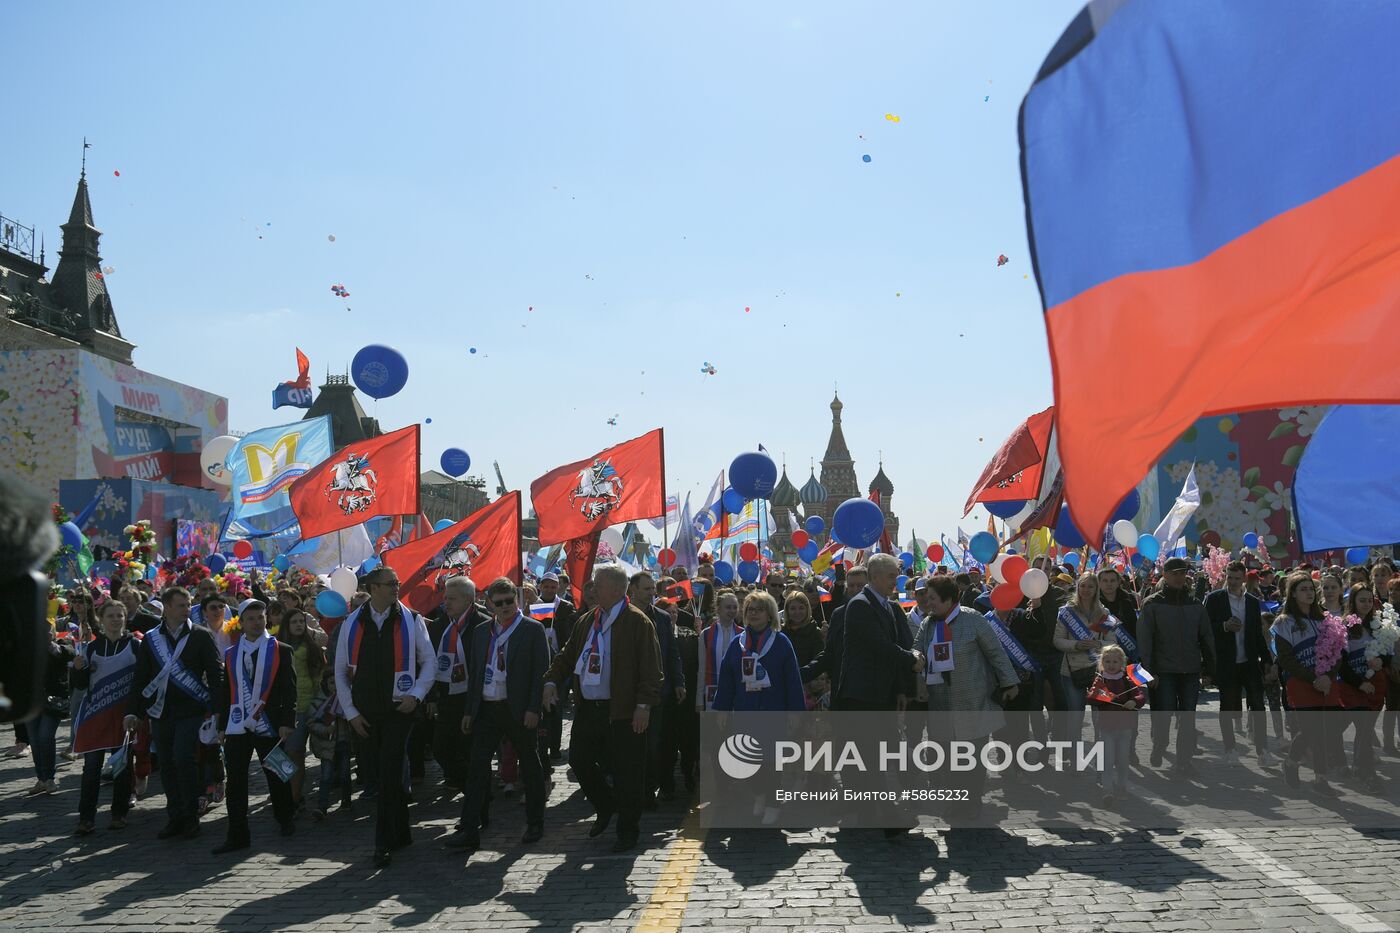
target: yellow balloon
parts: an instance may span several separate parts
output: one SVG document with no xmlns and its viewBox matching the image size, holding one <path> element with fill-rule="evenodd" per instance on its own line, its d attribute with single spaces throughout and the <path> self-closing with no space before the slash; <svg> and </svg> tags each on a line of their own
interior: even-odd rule
<svg viewBox="0 0 1400 933">
<path fill-rule="evenodd" d="M 885 114 L 885 119 L 890 122 L 899 123 L 901 118 L 897 115 L 890 113 Z"/>
</svg>

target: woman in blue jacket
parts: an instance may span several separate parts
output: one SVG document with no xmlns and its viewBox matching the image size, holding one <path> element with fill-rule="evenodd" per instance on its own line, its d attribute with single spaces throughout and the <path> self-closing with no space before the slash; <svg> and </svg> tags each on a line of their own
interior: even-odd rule
<svg viewBox="0 0 1400 933">
<path fill-rule="evenodd" d="M 722 711 L 805 711 L 806 703 L 795 652 L 787 636 L 780 631 L 777 604 L 772 596 L 763 592 L 753 592 L 743 602 L 743 628 L 729 645 L 720 667 L 716 697 L 711 709 Z"/>
</svg>

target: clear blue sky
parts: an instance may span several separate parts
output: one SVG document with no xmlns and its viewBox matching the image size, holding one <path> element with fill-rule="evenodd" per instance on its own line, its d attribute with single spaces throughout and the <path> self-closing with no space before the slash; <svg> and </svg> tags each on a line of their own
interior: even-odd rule
<svg viewBox="0 0 1400 933">
<path fill-rule="evenodd" d="M 668 487 L 700 497 L 734 454 L 763 442 L 800 485 L 826 445 L 833 383 L 845 403 L 845 432 L 864 488 L 882 451 L 904 537 L 953 531 L 969 488 L 998 444 L 1021 419 L 1052 401 L 1042 316 L 1028 261 L 1016 137 L 1016 111 L 1037 67 L 1081 2 L 978 3 L 718 3 L 683 9 L 671 4 L 262 3 L 249 5 L 32 3 L 10 6 L 1 40 L 12 98 L 33 108 L 13 115 L 0 178 L 0 211 L 46 232 L 51 266 L 72 197 L 84 134 L 92 141 L 87 172 L 115 309 L 139 367 L 228 396 L 231 428 L 247 430 L 297 417 L 269 407 L 272 386 L 294 376 L 294 345 L 309 353 L 317 383 L 370 341 L 397 346 L 412 367 L 406 390 L 376 406 L 386 429 L 425 419 L 425 466 L 447 446 L 465 447 L 483 476 L 498 459 L 510 486 L 522 488 L 546 470 L 662 424 L 667 430 Z"/>
</svg>

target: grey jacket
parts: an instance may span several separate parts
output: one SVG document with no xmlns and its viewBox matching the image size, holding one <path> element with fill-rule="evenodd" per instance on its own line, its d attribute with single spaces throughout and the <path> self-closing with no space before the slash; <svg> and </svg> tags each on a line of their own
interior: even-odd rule
<svg viewBox="0 0 1400 933">
<path fill-rule="evenodd" d="M 1002 708 L 991 699 L 995 689 L 1020 685 L 1019 677 L 987 620 L 973 609 L 961 608 L 954 619 L 951 635 L 954 669 L 944 683 L 927 686 L 930 735 L 940 740 L 971 740 L 990 734 L 1005 725 Z M 934 620 L 924 619 L 915 642 L 917 650 L 926 656 L 936 627 Z M 927 676 L 920 672 L 917 676 L 922 682 Z M 954 712 L 952 718 L 942 714 Z"/>
<path fill-rule="evenodd" d="M 1189 590 L 1173 591 L 1163 588 L 1146 599 L 1138 621 L 1138 639 L 1142 663 L 1151 674 L 1180 673 L 1213 675 L 1215 668 L 1215 646 L 1207 612 L 1203 604 L 1192 599 Z"/>
</svg>

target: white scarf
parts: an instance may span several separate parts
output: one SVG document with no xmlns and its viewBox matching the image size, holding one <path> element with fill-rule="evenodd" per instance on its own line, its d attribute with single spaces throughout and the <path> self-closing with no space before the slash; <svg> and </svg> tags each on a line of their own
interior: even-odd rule
<svg viewBox="0 0 1400 933">
<path fill-rule="evenodd" d="M 265 632 L 259 641 L 251 642 L 244 638 L 231 649 L 234 654 L 231 674 L 236 688 L 237 705 L 231 708 L 225 734 L 237 735 L 248 732 L 268 736 L 273 734 L 270 718 L 266 716 L 261 694 L 251 672 L 245 666 L 249 655 L 260 654 L 256 666 L 256 676 L 265 682 L 272 675 L 273 653 L 277 651 L 278 642 Z M 246 648 L 247 643 L 254 646 L 250 649 Z"/>
</svg>

